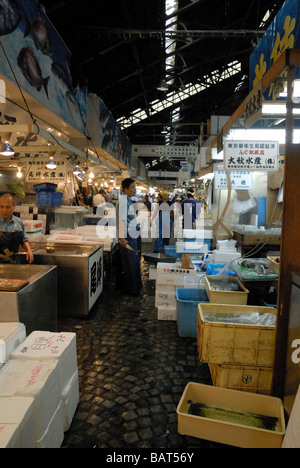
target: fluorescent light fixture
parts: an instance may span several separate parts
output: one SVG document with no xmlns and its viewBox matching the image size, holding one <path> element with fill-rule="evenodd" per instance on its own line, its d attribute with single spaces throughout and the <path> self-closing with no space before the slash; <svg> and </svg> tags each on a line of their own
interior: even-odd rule
<svg viewBox="0 0 300 468">
<path fill-rule="evenodd" d="M 265 102 L 263 103 L 262 114 L 265 115 L 280 115 L 285 116 L 287 112 L 287 110 L 286 103 L 271 103 Z M 295 108 L 294 110 L 293 108 L 293 114 L 296 115 L 300 115 L 300 110 L 299 108 Z"/>
<path fill-rule="evenodd" d="M 170 89 L 169 88 L 166 82 L 163 80 L 157 88 L 157 90 L 164 92 L 166 92 Z"/>
<path fill-rule="evenodd" d="M 161 134 L 168 134 L 169 133 L 167 128 L 165 127 L 164 127 L 161 132 Z"/>
<path fill-rule="evenodd" d="M 15 153 L 15 152 L 8 141 L 6 141 L 2 143 L 0 147 L 0 153 L 1 155 L 9 157 L 14 155 Z"/>
<path fill-rule="evenodd" d="M 275 128 L 273 129 L 231 129 L 226 140 L 249 141 L 278 141 L 283 146 L 286 142 L 286 129 L 281 129 Z M 294 130 L 293 141 L 294 144 L 300 144 L 300 129 Z"/>
</svg>

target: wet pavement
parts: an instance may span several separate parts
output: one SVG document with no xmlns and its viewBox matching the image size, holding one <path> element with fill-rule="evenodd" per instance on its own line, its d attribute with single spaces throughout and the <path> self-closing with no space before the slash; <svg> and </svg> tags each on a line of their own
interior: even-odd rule
<svg viewBox="0 0 300 468">
<path fill-rule="evenodd" d="M 191 437 L 179 435 L 177 431 L 177 417 L 176 408 L 187 383 L 192 381 L 211 385 L 210 373 L 207 365 L 199 362 L 196 339 L 178 337 L 176 322 L 158 320 L 155 305 L 155 281 L 150 281 L 148 264 L 142 260 L 143 288 L 140 296 L 136 297 L 121 294 L 111 285 L 106 285 L 100 299 L 88 318 L 59 318 L 59 331 L 75 332 L 77 336 L 78 368 L 79 372 L 80 400 L 70 428 L 65 437 L 62 448 L 97 448 L 122 449 L 145 448 L 178 449 L 217 448 L 221 445 Z"/>
</svg>

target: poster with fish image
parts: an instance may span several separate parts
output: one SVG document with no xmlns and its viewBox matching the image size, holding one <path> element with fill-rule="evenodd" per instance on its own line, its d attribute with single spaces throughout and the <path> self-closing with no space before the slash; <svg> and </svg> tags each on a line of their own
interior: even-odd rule
<svg viewBox="0 0 300 468">
<path fill-rule="evenodd" d="M 71 53 L 62 40 L 43 11 L 39 8 L 35 0 L 0 0 L 0 75 L 19 87 L 56 115 L 81 133 L 85 134 L 87 99 L 87 91 L 73 87 L 70 71 Z"/>
<path fill-rule="evenodd" d="M 100 98 L 99 103 L 99 135 L 100 145 L 102 149 L 114 157 L 118 160 L 122 162 L 128 167 L 130 167 L 131 161 L 131 144 L 126 135 L 122 131 L 104 102 Z"/>
</svg>

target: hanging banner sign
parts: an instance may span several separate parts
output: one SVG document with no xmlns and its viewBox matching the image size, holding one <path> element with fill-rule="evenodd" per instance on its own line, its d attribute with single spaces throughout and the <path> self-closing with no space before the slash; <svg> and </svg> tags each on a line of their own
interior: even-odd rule
<svg viewBox="0 0 300 468">
<path fill-rule="evenodd" d="M 248 171 L 230 171 L 231 185 L 233 189 L 240 190 L 252 190 L 253 184 L 252 172 Z M 214 189 L 228 189 L 227 174 L 225 170 L 214 170 Z"/>
<path fill-rule="evenodd" d="M 26 170 L 25 181 L 29 183 L 39 183 L 48 182 L 56 184 L 61 183 L 67 183 L 68 166 L 68 162 L 66 158 L 56 160 L 57 168 L 55 169 L 50 169 L 46 168 L 46 165 L 49 161 L 49 157 L 48 155 L 40 157 L 30 160 L 27 164 Z"/>
<path fill-rule="evenodd" d="M 286 0 L 276 16 L 274 20 L 261 40 L 250 58 L 250 78 L 249 89 L 252 90 L 259 82 L 265 74 L 283 53 L 286 49 L 298 49 L 300 46 L 300 30 L 299 26 L 300 4 L 299 0 Z M 265 99 L 274 100 L 277 96 L 275 83 L 274 82 L 264 95 Z M 299 71 L 296 67 L 296 77 L 299 77 Z M 286 76 L 285 71 L 282 76 Z"/>
<path fill-rule="evenodd" d="M 224 164 L 225 170 L 236 171 L 275 171 L 279 170 L 279 145 L 277 141 L 236 141 L 228 140 L 224 142 Z"/>
</svg>

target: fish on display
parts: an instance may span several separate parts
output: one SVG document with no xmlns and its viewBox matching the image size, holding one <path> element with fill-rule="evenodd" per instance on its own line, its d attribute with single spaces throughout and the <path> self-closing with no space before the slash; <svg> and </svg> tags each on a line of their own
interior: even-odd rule
<svg viewBox="0 0 300 468">
<path fill-rule="evenodd" d="M 48 89 L 48 84 L 50 77 L 43 78 L 41 69 L 33 49 L 32 47 L 28 47 L 22 49 L 19 54 L 17 61 L 18 65 L 27 81 L 40 92 L 43 87 L 49 100 Z"/>
<path fill-rule="evenodd" d="M 22 18 L 22 14 L 21 13 L 20 8 L 16 0 L 0 0 L 0 36 L 3 36 L 9 34 L 15 30 L 19 24 Z"/>
<path fill-rule="evenodd" d="M 34 19 L 31 26 L 28 19 L 25 14 L 25 30 L 24 37 L 27 37 L 31 33 L 36 47 L 41 51 L 44 55 L 49 56 L 53 53 L 53 50 L 48 29 L 47 28 L 46 22 L 43 18 L 39 17 Z"/>
</svg>

